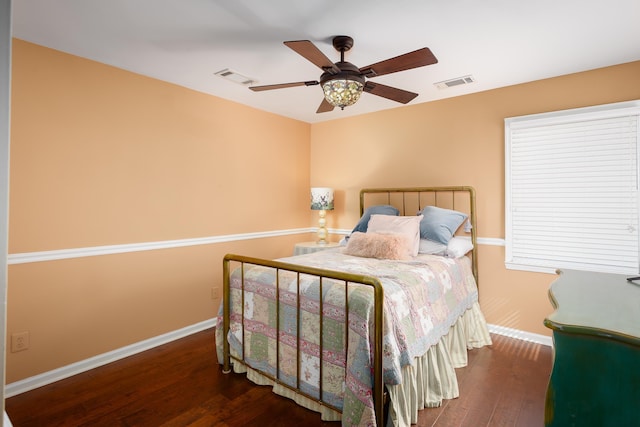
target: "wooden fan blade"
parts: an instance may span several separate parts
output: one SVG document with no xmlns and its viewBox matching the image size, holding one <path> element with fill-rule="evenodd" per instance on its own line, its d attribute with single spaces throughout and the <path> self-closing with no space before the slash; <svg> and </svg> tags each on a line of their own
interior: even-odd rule
<svg viewBox="0 0 640 427">
<path fill-rule="evenodd" d="M 407 70 L 437 63 L 438 61 L 429 48 L 423 48 L 418 50 L 411 52 L 360 68 L 360 72 L 364 74 L 367 77 L 372 77 Z"/>
<path fill-rule="evenodd" d="M 285 41 L 284 44 L 324 71 L 334 74 L 339 73 L 340 69 L 321 51 L 309 40 L 300 40 L 298 41 Z"/>
<path fill-rule="evenodd" d="M 366 92 L 398 102 L 405 104 L 409 102 L 419 95 L 418 94 L 393 87 L 373 82 L 367 81 L 365 85 L 364 90 Z"/>
<path fill-rule="evenodd" d="M 317 113 L 329 112 L 333 110 L 334 108 L 334 106 L 328 102 L 324 97 L 319 107 L 316 112 Z"/>
<path fill-rule="evenodd" d="M 297 82 L 278 84 L 256 86 L 248 87 L 253 91 L 262 91 L 269 90 L 286 88 L 300 86 L 308 86 L 317 85 L 320 83 L 317 81 L 305 81 L 301 82 Z"/>
</svg>

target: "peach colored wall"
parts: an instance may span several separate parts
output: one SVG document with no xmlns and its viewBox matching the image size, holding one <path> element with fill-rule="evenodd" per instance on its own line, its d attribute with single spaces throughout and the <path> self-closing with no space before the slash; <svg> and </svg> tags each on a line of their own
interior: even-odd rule
<svg viewBox="0 0 640 427">
<path fill-rule="evenodd" d="M 298 209 L 308 204 L 309 125 L 104 65 L 16 40 L 13 60 L 12 117 L 11 224 L 10 253 L 183 238 L 308 226 L 308 212 L 299 215 Z M 230 206 L 243 206 L 229 215 Z"/>
<path fill-rule="evenodd" d="M 24 264 L 11 265 L 9 270 L 8 305 L 8 332 L 30 330 L 30 350 L 7 354 L 7 383 L 26 378 L 210 319 L 216 315 L 219 301 L 211 299 L 211 287 L 222 285 L 222 259 L 226 252 L 268 258 L 290 256 L 295 242 L 309 239 L 296 235 L 268 239 L 268 246 L 257 240 L 239 241 L 215 245 L 208 245 Z"/>
<path fill-rule="evenodd" d="M 358 189 L 365 187 L 447 185 L 471 185 L 477 189 L 478 237 L 504 239 L 504 119 L 508 117 L 608 103 L 640 99 L 640 62 L 626 64 L 493 90 L 312 125 L 311 133 L 311 183 L 319 182 L 341 190 L 336 197 L 336 210 L 332 212 L 329 227 L 350 229 L 358 218 Z M 556 275 L 506 270 L 504 264 L 504 246 L 482 245 L 479 252 L 479 277 L 482 308 L 489 323 L 539 334 L 551 335 L 541 322 L 552 310 L 547 298 L 547 288 Z"/>
<path fill-rule="evenodd" d="M 309 194 L 310 125 L 25 42 L 14 39 L 12 78 L 9 254 L 171 240 L 310 227 Z M 7 333 L 30 331 L 30 350 L 7 354 L 7 382 L 9 383 L 215 317 L 218 301 L 211 298 L 211 287 L 221 285 L 222 256 L 228 252 L 240 252 L 268 258 L 291 255 L 294 242 L 309 239 L 307 234 L 203 246 L 14 265 L 9 266 Z"/>
</svg>

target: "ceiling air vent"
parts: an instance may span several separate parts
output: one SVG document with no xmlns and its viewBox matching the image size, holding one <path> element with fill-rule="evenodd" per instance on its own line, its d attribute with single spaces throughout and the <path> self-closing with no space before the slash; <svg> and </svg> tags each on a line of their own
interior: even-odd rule
<svg viewBox="0 0 640 427">
<path fill-rule="evenodd" d="M 474 78 L 470 75 L 460 77 L 439 82 L 433 84 L 439 89 L 445 89 L 457 86 L 468 84 L 475 82 Z"/>
<path fill-rule="evenodd" d="M 222 77 L 235 83 L 247 86 L 252 84 L 256 82 L 254 79 L 247 77 L 232 70 L 228 69 L 224 69 L 215 73 L 215 75 Z"/>
</svg>

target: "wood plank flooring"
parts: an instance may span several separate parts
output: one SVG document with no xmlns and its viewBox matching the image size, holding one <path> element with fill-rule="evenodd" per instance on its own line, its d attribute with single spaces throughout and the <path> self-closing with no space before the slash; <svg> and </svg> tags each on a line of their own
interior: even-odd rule
<svg viewBox="0 0 640 427">
<path fill-rule="evenodd" d="M 337 422 L 322 422 L 318 414 L 299 407 L 289 400 L 272 393 L 268 387 L 257 386 L 249 382 L 244 375 L 222 374 L 216 358 L 214 346 L 214 330 L 210 329 L 110 364 L 7 399 L 6 410 L 14 427 L 85 426 L 161 426 L 165 427 L 238 426 L 340 426 Z M 551 348 L 493 334 L 493 346 L 470 351 L 469 366 L 457 370 L 460 388 L 460 398 L 447 401 L 440 407 L 421 411 L 418 426 L 458 427 L 499 426 L 543 426 L 545 392 L 551 368 Z"/>
</svg>

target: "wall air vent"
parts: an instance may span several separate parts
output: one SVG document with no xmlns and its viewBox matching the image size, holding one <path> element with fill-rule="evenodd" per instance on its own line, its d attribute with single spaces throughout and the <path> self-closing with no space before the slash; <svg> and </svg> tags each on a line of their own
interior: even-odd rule
<svg viewBox="0 0 640 427">
<path fill-rule="evenodd" d="M 470 75 L 460 77 L 439 82 L 433 84 L 439 89 L 445 89 L 457 86 L 468 84 L 475 82 L 475 79 Z"/>
<path fill-rule="evenodd" d="M 254 84 L 256 80 L 245 76 L 234 71 L 229 69 L 222 69 L 214 74 L 231 81 L 235 83 L 240 84 L 246 86 Z"/>
</svg>

